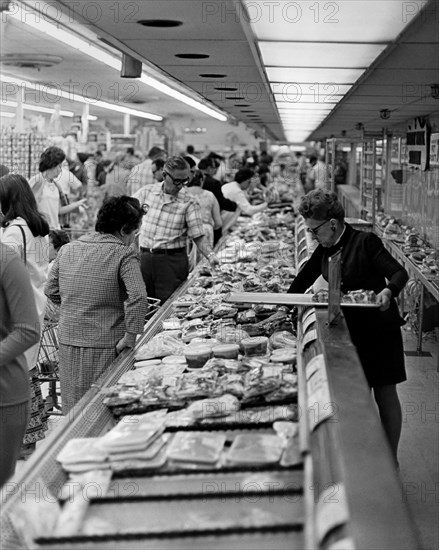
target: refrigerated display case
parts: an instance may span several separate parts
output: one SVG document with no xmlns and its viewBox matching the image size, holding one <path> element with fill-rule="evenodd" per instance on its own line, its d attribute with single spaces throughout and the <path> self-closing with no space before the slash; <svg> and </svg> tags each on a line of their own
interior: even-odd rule
<svg viewBox="0 0 439 550">
<path fill-rule="evenodd" d="M 189 470 L 166 462 L 161 468 L 114 471 L 106 487 L 90 479 L 77 496 L 61 505 L 57 496 L 67 480 L 67 475 L 55 458 L 72 438 L 100 437 L 114 427 L 118 419 L 105 403 L 111 387 L 133 368 L 136 352 L 171 325 L 176 309 L 201 282 L 206 283 L 206 266 L 203 262 L 147 324 L 135 352 L 120 356 L 77 405 L 45 444 L 3 489 L 1 519 L 2 539 L 5 548 L 24 548 L 35 530 L 35 548 L 121 548 L 259 548 L 319 549 L 342 548 L 404 548 L 412 550 L 419 547 L 413 526 L 402 501 L 399 480 L 360 365 L 342 318 L 336 326 L 327 327 L 327 308 L 299 307 L 297 329 L 297 398 L 291 395 L 282 402 L 283 426 L 299 425 L 294 444 L 283 448 L 281 460 L 264 460 L 256 451 L 251 464 L 236 458 L 236 437 L 274 441 L 275 406 L 269 402 L 258 402 L 257 411 L 240 405 L 245 413 L 228 421 L 221 417 L 210 423 L 167 425 L 166 433 L 171 439 L 175 433 L 189 434 L 198 440 L 222 437 L 227 460 Z M 243 274 L 240 284 L 258 284 L 257 277 L 248 277 L 249 256 L 262 258 L 266 270 L 276 262 L 276 250 L 281 262 L 300 264 L 308 253 L 303 226 L 289 227 L 290 217 L 281 212 L 280 219 L 270 218 L 265 226 L 248 225 L 249 242 L 241 247 L 233 246 L 237 257 L 246 260 L 235 265 L 230 253 L 225 253 L 232 236 L 222 240 L 220 254 L 231 268 L 223 271 L 231 276 L 222 282 L 225 291 L 240 270 Z M 256 234 L 264 238 L 273 233 L 276 221 L 284 225 L 277 233 L 293 244 L 287 248 L 262 240 L 254 255 Z M 41 528 L 50 509 L 55 517 L 72 512 L 62 529 Z M 258 368 L 274 368 L 267 354 Z M 202 292 L 191 294 L 202 304 Z M 284 461 L 284 453 L 289 448 L 290 463 Z M 252 370 L 259 357 L 249 358 Z M 236 461 L 230 464 L 231 447 Z M 128 421 L 135 422 L 136 416 L 127 415 Z M 241 224 L 240 236 L 247 231 Z M 83 491 L 91 488 L 90 496 Z"/>
</svg>

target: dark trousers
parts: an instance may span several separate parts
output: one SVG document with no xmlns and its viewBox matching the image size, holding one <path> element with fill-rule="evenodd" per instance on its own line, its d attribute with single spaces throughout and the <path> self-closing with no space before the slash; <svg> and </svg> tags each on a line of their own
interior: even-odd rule
<svg viewBox="0 0 439 550">
<path fill-rule="evenodd" d="M 173 254 L 153 254 L 142 250 L 141 257 L 141 271 L 145 284 L 148 297 L 160 299 L 162 304 L 166 301 L 177 288 L 186 280 L 189 273 L 189 266 L 187 254 L 184 252 Z"/>
</svg>

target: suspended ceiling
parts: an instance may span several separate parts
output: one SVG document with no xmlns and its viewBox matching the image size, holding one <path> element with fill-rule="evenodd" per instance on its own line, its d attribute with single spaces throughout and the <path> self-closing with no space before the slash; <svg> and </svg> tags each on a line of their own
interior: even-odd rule
<svg viewBox="0 0 439 550">
<path fill-rule="evenodd" d="M 358 135 L 359 123 L 368 131 L 379 131 L 385 126 L 390 128 L 412 117 L 439 112 L 439 101 L 431 97 L 431 85 L 439 82 L 439 18 L 437 0 L 406 2 L 395 0 L 344 0 L 337 2 L 257 2 L 185 0 L 141 0 L 122 2 L 107 0 L 64 0 L 56 3 L 26 2 L 30 6 L 46 7 L 41 20 L 29 25 L 30 16 L 20 3 L 20 17 L 11 18 L 3 13 L 1 51 L 2 61 L 13 55 L 52 55 L 61 58 L 58 64 L 38 70 L 29 66 L 2 65 L 2 72 L 31 82 L 54 83 L 64 89 L 74 89 L 87 95 L 170 118 L 181 116 L 202 117 L 206 115 L 134 79 L 121 79 L 118 71 L 42 33 L 42 21 L 54 19 L 114 54 L 129 53 L 144 63 L 144 69 L 164 79 L 169 77 L 191 96 L 228 114 L 231 121 L 239 121 L 272 139 L 284 141 L 300 129 L 308 139 L 318 140 L 333 135 Z M 144 27 L 139 20 L 175 20 L 177 27 Z M 178 54 L 196 54 L 204 58 L 179 58 Z M 390 117 L 384 121 L 379 114 L 386 108 Z M 90 110 L 99 116 L 105 113 L 92 105 Z M 62 108 L 68 108 L 68 100 L 62 99 Z"/>
</svg>

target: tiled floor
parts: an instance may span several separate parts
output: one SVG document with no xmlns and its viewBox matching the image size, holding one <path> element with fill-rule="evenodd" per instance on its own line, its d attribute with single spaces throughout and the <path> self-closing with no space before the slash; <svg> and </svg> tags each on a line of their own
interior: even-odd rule
<svg viewBox="0 0 439 550">
<path fill-rule="evenodd" d="M 423 342 L 423 349 L 431 353 L 431 357 L 406 356 L 407 381 L 398 387 L 403 413 L 403 423 L 399 454 L 401 484 L 401 497 L 408 505 L 418 530 L 423 550 L 437 550 L 439 546 L 439 386 L 439 373 L 437 372 L 439 345 L 435 337 L 427 336 Z M 404 330 L 405 351 L 416 351 L 416 338 L 408 330 Z M 49 432 L 56 428 L 60 417 L 51 417 L 49 424 Z M 23 461 L 19 461 L 16 469 L 22 468 Z M 37 444 L 43 445 L 44 441 Z"/>
<path fill-rule="evenodd" d="M 431 357 L 406 356 L 407 381 L 398 387 L 403 413 L 403 425 L 399 452 L 400 472 L 402 484 L 402 497 L 408 504 L 421 539 L 423 550 L 437 550 L 439 546 L 439 383 L 439 373 L 437 372 L 439 345 L 436 338 L 427 335 L 423 342 L 423 350 L 431 352 Z M 404 330 L 405 350 L 416 351 L 416 340 L 410 332 Z"/>
</svg>

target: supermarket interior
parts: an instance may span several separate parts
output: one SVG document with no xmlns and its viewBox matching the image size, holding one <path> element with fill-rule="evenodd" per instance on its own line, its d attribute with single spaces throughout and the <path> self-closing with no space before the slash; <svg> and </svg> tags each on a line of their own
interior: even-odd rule
<svg viewBox="0 0 439 550">
<path fill-rule="evenodd" d="M 439 546 L 439 10 L 437 0 L 268 0 L 0 0 L 0 549 L 34 549 L 397 550 L 436 550 Z"/>
</svg>

